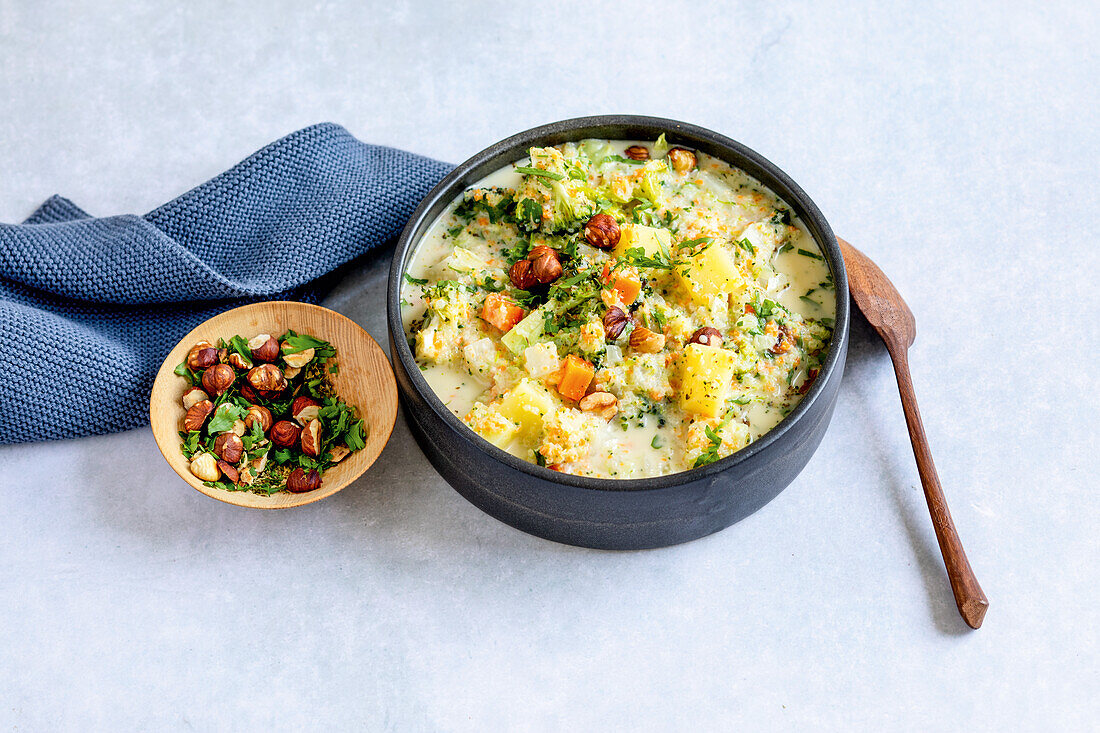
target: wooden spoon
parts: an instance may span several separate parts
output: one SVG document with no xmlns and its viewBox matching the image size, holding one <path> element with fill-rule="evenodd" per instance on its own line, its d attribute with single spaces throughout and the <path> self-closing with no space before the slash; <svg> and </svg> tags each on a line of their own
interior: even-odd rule
<svg viewBox="0 0 1100 733">
<path fill-rule="evenodd" d="M 885 343 L 893 363 L 908 428 L 926 499 L 959 612 L 966 623 L 973 629 L 980 628 L 988 608 L 988 601 L 972 570 L 952 520 L 934 464 L 917 405 L 907 359 L 907 352 L 916 335 L 915 318 L 895 287 L 882 271 L 867 256 L 844 240 L 838 238 L 848 275 L 850 293 L 857 306 Z"/>
</svg>

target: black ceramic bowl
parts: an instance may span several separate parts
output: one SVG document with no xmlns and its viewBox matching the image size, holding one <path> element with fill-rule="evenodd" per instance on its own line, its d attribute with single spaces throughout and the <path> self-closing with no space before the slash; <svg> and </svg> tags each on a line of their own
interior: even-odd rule
<svg viewBox="0 0 1100 733">
<path fill-rule="evenodd" d="M 483 511 L 523 531 L 562 543 L 602 549 L 639 549 L 666 546 L 696 539 L 727 527 L 766 505 L 798 475 L 818 446 L 831 419 L 844 368 L 849 336 L 849 303 L 846 273 L 834 234 L 813 201 L 779 168 L 746 146 L 704 128 L 662 118 L 610 115 L 567 120 L 521 132 L 488 148 L 464 162 L 434 188 L 412 215 L 397 244 L 388 283 L 388 319 L 392 358 L 407 420 L 427 458 L 457 491 Z M 705 467 L 659 477 L 626 480 L 600 479 L 563 474 L 520 460 L 480 438 L 445 407 L 420 373 L 404 332 L 400 310 L 402 277 L 417 243 L 439 214 L 468 187 L 495 170 L 526 157 L 528 148 L 591 138 L 652 140 L 665 132 L 669 143 L 696 149 L 726 161 L 760 180 L 797 212 L 824 253 L 835 281 L 837 302 L 834 334 L 822 371 L 800 404 L 776 427 L 740 451 Z"/>
</svg>

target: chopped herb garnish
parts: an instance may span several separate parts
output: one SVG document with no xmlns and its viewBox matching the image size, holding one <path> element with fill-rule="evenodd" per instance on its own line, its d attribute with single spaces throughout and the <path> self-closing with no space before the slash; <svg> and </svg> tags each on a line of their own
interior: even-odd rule
<svg viewBox="0 0 1100 733">
<path fill-rule="evenodd" d="M 563 180 L 565 176 L 560 174 L 531 167 L 518 166 L 514 168 L 516 172 L 526 175 L 531 175 L 539 177 L 551 179 L 557 181 Z"/>
<path fill-rule="evenodd" d="M 719 459 L 718 451 L 722 443 L 721 436 L 708 425 L 704 429 L 707 438 L 710 440 L 710 444 L 706 450 L 697 457 L 693 465 L 694 469 L 714 462 Z"/>
<path fill-rule="evenodd" d="M 600 162 L 603 163 L 612 162 L 625 163 L 633 165 L 644 165 L 645 161 L 640 161 L 627 158 L 617 155 L 610 155 L 603 158 Z"/>
</svg>

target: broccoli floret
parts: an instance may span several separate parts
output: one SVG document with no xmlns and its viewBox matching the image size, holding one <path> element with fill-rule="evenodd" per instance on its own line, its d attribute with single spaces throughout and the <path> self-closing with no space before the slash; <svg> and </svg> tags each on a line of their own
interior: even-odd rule
<svg viewBox="0 0 1100 733">
<path fill-rule="evenodd" d="M 577 231 L 595 212 L 596 207 L 589 195 L 588 179 L 589 167 L 587 160 L 579 155 L 574 155 L 568 158 L 557 148 L 530 148 L 530 165 L 517 167 L 517 171 L 523 174 L 523 183 L 515 195 L 515 215 L 520 226 L 529 231 L 539 230 L 548 234 Z"/>
</svg>

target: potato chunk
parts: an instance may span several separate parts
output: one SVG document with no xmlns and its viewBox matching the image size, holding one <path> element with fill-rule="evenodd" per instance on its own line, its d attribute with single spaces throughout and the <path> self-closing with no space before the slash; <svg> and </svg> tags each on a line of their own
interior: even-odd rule
<svg viewBox="0 0 1100 733">
<path fill-rule="evenodd" d="M 680 400 L 682 409 L 689 412 L 710 417 L 716 417 L 722 414 L 734 374 L 736 358 L 733 353 L 725 349 L 697 344 L 688 344 L 683 351 Z"/>
<path fill-rule="evenodd" d="M 715 242 L 690 257 L 682 264 L 678 266 L 676 272 L 681 282 L 698 304 L 707 304 L 712 295 L 739 294 L 746 288 L 746 283 L 736 264 L 733 254 L 722 244 Z"/>
<path fill-rule="evenodd" d="M 514 422 L 502 414 L 499 407 L 486 405 L 482 403 L 475 403 L 473 408 L 465 418 L 465 422 L 478 434 L 492 444 L 499 448 L 506 449 L 518 434 L 519 428 Z"/>
<path fill-rule="evenodd" d="M 668 230 L 655 228 L 636 224 L 625 224 L 621 227 L 620 238 L 612 253 L 617 257 L 622 257 L 628 249 L 641 248 L 645 251 L 646 256 L 653 257 L 663 252 L 667 254 L 671 245 L 671 235 Z"/>
<path fill-rule="evenodd" d="M 500 413 L 518 425 L 523 436 L 530 436 L 541 432 L 544 418 L 555 410 L 555 401 L 552 395 L 541 385 L 530 379 L 522 379 L 520 383 L 506 394 L 499 405 Z"/>
</svg>

